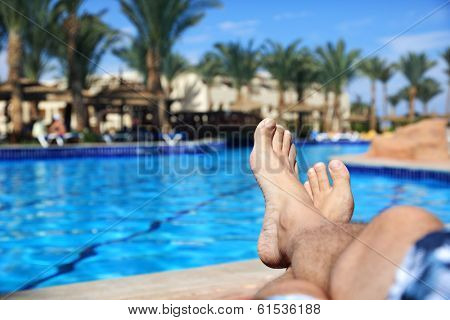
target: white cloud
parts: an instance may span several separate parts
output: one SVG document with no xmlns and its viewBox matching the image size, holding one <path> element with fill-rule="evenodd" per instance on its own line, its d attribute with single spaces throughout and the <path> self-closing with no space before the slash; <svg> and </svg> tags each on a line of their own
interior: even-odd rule
<svg viewBox="0 0 450 320">
<path fill-rule="evenodd" d="M 240 36 L 244 36 L 249 35 L 255 32 L 257 25 L 258 27 L 259 21 L 257 20 L 245 20 L 241 21 L 226 21 L 222 22 L 218 25 L 219 29 L 225 32 L 229 32 L 235 35 Z"/>
<path fill-rule="evenodd" d="M 361 18 L 361 19 L 345 21 L 338 24 L 337 27 L 340 31 L 348 31 L 360 28 L 366 27 L 372 24 L 373 23 L 373 19 L 369 17 L 365 17 L 367 18 Z"/>
<path fill-rule="evenodd" d="M 194 34 L 196 35 L 191 35 L 183 37 L 181 41 L 186 44 L 195 44 L 202 43 L 211 39 L 211 36 L 208 34 Z"/>
<path fill-rule="evenodd" d="M 386 43 L 392 40 L 388 46 L 393 52 L 400 55 L 401 54 L 412 51 L 419 52 L 429 50 L 438 49 L 442 49 L 448 46 L 450 42 L 450 30 L 443 30 L 441 31 L 434 31 L 425 33 L 409 35 L 404 35 L 394 39 L 394 37 L 384 37 L 379 40 L 380 44 Z"/>
<path fill-rule="evenodd" d="M 307 11 L 300 11 L 298 12 L 285 12 L 274 15 L 273 19 L 276 21 L 290 20 L 295 19 L 303 18 L 311 15 L 311 13 Z"/>
</svg>

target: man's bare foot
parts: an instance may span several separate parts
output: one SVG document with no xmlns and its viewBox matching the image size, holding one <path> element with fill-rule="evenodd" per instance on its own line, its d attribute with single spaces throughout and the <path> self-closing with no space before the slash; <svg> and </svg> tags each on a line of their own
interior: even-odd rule
<svg viewBox="0 0 450 320">
<path fill-rule="evenodd" d="M 266 207 L 262 229 L 258 241 L 258 254 L 263 263 L 272 268 L 284 268 L 289 266 L 290 262 L 287 252 L 289 241 L 300 228 L 311 228 L 321 225 L 323 219 L 306 190 L 299 180 L 296 167 L 296 150 L 292 143 L 291 134 L 280 126 L 276 126 L 275 120 L 265 119 L 258 126 L 255 132 L 255 145 L 250 157 L 250 164 L 257 181 L 264 195 Z"/>
<path fill-rule="evenodd" d="M 340 223 L 348 223 L 352 218 L 354 207 L 354 201 L 350 185 L 350 175 L 348 170 L 342 161 L 338 160 L 331 160 L 328 167 L 334 185 L 330 185 L 325 164 L 320 162 L 316 164 L 308 170 L 308 181 L 304 184 L 305 188 L 313 201 L 316 208 L 321 212 L 323 216 L 333 222 Z"/>
</svg>

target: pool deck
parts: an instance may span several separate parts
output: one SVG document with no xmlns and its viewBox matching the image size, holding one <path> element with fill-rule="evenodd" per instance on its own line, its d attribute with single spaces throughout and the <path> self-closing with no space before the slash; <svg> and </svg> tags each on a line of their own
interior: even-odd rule
<svg viewBox="0 0 450 320">
<path fill-rule="evenodd" d="M 392 159 L 382 158 L 370 158 L 364 155 L 337 155 L 330 158 L 336 159 L 340 159 L 345 163 L 350 166 L 354 165 L 356 166 L 375 167 L 381 167 L 401 169 L 419 170 L 428 171 L 437 171 L 450 173 L 450 161 L 440 162 L 411 161 L 396 160 Z"/>
<path fill-rule="evenodd" d="M 8 299 L 49 300 L 145 300 L 149 299 L 156 300 L 234 299 L 251 299 L 256 292 L 266 283 L 284 273 L 284 269 L 276 270 L 267 268 L 257 259 L 240 262 L 224 264 L 178 271 L 173 271 L 127 277 L 57 286 L 18 292 L 8 297 Z"/>
</svg>

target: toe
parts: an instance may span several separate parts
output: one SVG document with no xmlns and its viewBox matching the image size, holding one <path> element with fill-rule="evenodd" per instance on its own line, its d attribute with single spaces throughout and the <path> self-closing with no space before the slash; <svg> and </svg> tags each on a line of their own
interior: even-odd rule
<svg viewBox="0 0 450 320">
<path fill-rule="evenodd" d="M 292 144 L 292 136 L 289 130 L 285 130 L 284 133 L 282 148 L 282 152 L 285 156 L 289 156 L 290 149 Z"/>
<path fill-rule="evenodd" d="M 289 152 L 289 163 L 293 169 L 296 164 L 296 160 L 297 152 L 296 148 L 294 144 L 291 144 Z"/>
<path fill-rule="evenodd" d="M 308 194 L 313 201 L 313 195 L 310 184 L 308 181 L 304 183 L 304 186 Z"/>
<path fill-rule="evenodd" d="M 347 168 L 343 162 L 339 160 L 331 160 L 329 164 L 329 168 L 331 176 L 333 180 L 333 185 L 344 183 L 342 184 L 349 184 L 350 180 L 350 176 L 349 172 Z"/>
<path fill-rule="evenodd" d="M 313 196 L 318 196 L 320 192 L 319 184 L 317 175 L 315 170 L 313 169 L 315 168 L 310 168 L 307 173 L 308 175 L 308 179 L 310 187 L 312 191 Z"/>
<path fill-rule="evenodd" d="M 264 149 L 267 147 L 271 147 L 272 145 L 272 140 L 274 132 L 276 125 L 275 121 L 273 119 L 267 118 L 260 122 L 257 127 L 255 131 L 254 137 L 255 143 L 255 147 Z"/>
<path fill-rule="evenodd" d="M 273 141 L 272 143 L 273 149 L 276 153 L 277 152 L 281 153 L 283 145 L 284 133 L 285 129 L 281 126 L 278 125 L 277 124 L 275 133 L 273 137 Z"/>
<path fill-rule="evenodd" d="M 326 191 L 330 189 L 330 186 L 327 173 L 325 164 L 321 162 L 318 163 L 314 165 L 314 169 L 317 175 L 318 180 L 319 188 L 321 191 Z"/>
</svg>

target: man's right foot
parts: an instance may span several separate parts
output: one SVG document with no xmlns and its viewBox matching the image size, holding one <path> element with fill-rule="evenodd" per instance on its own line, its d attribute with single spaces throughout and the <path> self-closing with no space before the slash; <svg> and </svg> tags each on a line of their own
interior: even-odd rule
<svg viewBox="0 0 450 320">
<path fill-rule="evenodd" d="M 354 209 L 354 201 L 350 185 L 350 175 L 348 170 L 343 162 L 339 160 L 331 160 L 328 167 L 334 185 L 330 185 L 325 164 L 321 162 L 317 163 L 307 171 L 308 177 L 308 181 L 304 184 L 305 188 L 313 201 L 316 208 L 326 217 L 333 222 L 340 223 L 348 223 L 352 217 Z"/>
</svg>

